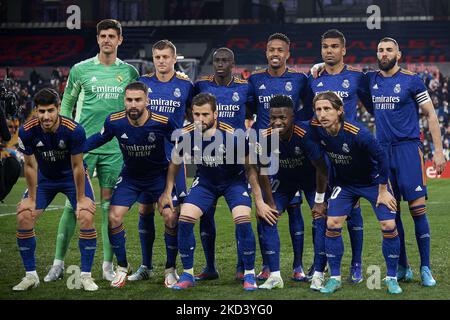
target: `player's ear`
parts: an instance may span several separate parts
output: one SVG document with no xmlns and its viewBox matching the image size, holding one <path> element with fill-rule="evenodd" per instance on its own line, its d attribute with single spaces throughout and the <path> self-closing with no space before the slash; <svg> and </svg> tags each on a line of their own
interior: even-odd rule
<svg viewBox="0 0 450 320">
<path fill-rule="evenodd" d="M 118 45 L 120 46 L 122 44 L 123 40 L 123 36 L 121 34 L 118 38 Z"/>
<path fill-rule="evenodd" d="M 397 57 L 397 61 L 399 61 L 400 60 L 402 56 L 402 52 L 399 50 L 398 49 Z"/>
<path fill-rule="evenodd" d="M 342 50 L 342 55 L 345 56 L 346 54 L 346 47 L 344 46 Z"/>
</svg>

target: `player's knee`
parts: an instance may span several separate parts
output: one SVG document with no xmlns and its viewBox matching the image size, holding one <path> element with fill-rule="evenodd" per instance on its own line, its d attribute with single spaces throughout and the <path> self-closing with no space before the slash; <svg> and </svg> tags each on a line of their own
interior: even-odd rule
<svg viewBox="0 0 450 320">
<path fill-rule="evenodd" d="M 83 228 L 88 228 L 92 226 L 94 222 L 94 215 L 90 212 L 87 210 L 81 210 L 79 213 L 77 218 L 79 222 L 80 227 Z"/>
<path fill-rule="evenodd" d="M 330 228 L 342 228 L 343 222 L 345 219 L 345 217 L 328 217 L 327 222 L 327 227 Z"/>
<path fill-rule="evenodd" d="M 119 226 L 122 222 L 122 217 L 119 213 L 114 210 L 110 210 L 108 217 L 109 226 L 112 228 Z"/>
<path fill-rule="evenodd" d="M 388 230 L 392 230 L 396 228 L 396 225 L 395 220 L 386 220 L 384 221 L 380 221 L 381 229 L 384 231 Z"/>
<path fill-rule="evenodd" d="M 18 228 L 22 229 L 27 228 L 27 229 L 33 226 L 34 222 L 33 221 L 32 212 L 29 210 L 25 210 L 20 212 L 19 212 L 16 217 L 17 223 Z"/>
<path fill-rule="evenodd" d="M 233 219 L 233 221 L 235 224 L 250 223 L 251 223 L 251 219 L 250 214 L 242 214 L 237 216 L 236 215 Z"/>
</svg>

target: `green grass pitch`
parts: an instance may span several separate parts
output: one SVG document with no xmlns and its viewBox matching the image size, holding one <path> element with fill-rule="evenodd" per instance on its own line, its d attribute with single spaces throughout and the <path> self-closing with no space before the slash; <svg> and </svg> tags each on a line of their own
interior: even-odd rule
<svg viewBox="0 0 450 320">
<path fill-rule="evenodd" d="M 446 299 L 450 299 L 450 226 L 449 222 L 450 204 L 450 180 L 432 180 L 429 184 L 430 197 L 427 205 L 432 237 L 431 244 L 431 266 L 438 284 L 434 289 L 421 287 L 418 271 L 420 263 L 414 232 L 414 226 L 405 204 L 402 205 L 406 235 L 407 250 L 414 273 L 414 281 L 410 283 L 402 283 L 403 295 L 393 297 L 387 294 L 383 285 L 379 289 L 369 290 L 365 281 L 357 286 L 344 282 L 343 289 L 330 296 L 310 291 L 308 283 L 299 283 L 291 280 L 292 252 L 286 214 L 282 217 L 279 225 L 281 241 L 281 272 L 285 282 L 285 288 L 280 290 L 248 292 L 243 291 L 241 284 L 234 279 L 234 274 L 236 259 L 236 246 L 234 238 L 234 227 L 230 213 L 223 199 L 219 201 L 215 217 L 217 227 L 216 258 L 220 278 L 214 281 L 198 282 L 194 288 L 181 292 L 168 289 L 163 286 L 165 255 L 162 218 L 157 213 L 155 218 L 157 233 L 154 248 L 154 264 L 155 276 L 149 280 L 136 283 L 128 282 L 124 288 L 112 289 L 107 281 L 101 280 L 102 246 L 100 235 L 93 268 L 93 276 L 100 288 L 97 292 L 90 293 L 79 290 L 70 290 L 67 286 L 68 275 L 62 280 L 52 283 L 44 283 L 43 279 L 52 263 L 54 255 L 56 232 L 65 197 L 59 195 L 39 220 L 36 227 L 37 241 L 37 269 L 42 284 L 36 289 L 26 292 L 14 293 L 11 289 L 23 277 L 24 271 L 16 243 L 15 206 L 25 188 L 25 180 L 21 178 L 0 207 L 0 300 L 9 299 L 91 299 L 125 299 L 198 300 L 218 299 L 223 300 L 267 300 L 280 299 L 291 300 L 320 299 L 347 300 L 364 299 Z M 375 216 L 367 201 L 363 200 L 362 207 L 364 222 L 364 240 L 363 261 L 364 275 L 367 280 L 367 266 L 372 265 L 380 266 L 382 279 L 385 272 L 384 260 L 381 251 L 381 232 Z M 138 221 L 137 207 L 135 205 L 125 218 L 125 226 L 127 230 L 127 252 L 130 263 L 135 270 L 140 264 L 140 247 L 137 229 Z M 303 205 L 303 215 L 305 222 L 304 268 L 308 268 L 312 261 L 311 224 L 310 210 Z M 77 230 L 66 258 L 66 268 L 71 265 L 79 265 Z M 204 258 L 197 225 L 195 231 L 197 243 L 195 259 L 195 271 L 199 272 L 204 264 Z M 344 234 L 345 248 L 342 271 L 344 278 L 348 275 L 350 259 L 350 246 L 346 230 Z M 99 208 L 96 216 L 97 230 L 101 229 L 101 213 Z M 261 264 L 261 257 L 257 244 L 256 272 Z M 96 179 L 93 186 L 98 194 L 98 185 Z M 178 262 L 178 271 L 181 272 L 181 262 Z"/>
</svg>

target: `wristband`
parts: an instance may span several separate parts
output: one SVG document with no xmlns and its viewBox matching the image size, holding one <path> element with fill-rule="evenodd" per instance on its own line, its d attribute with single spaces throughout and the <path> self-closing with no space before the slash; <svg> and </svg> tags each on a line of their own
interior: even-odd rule
<svg viewBox="0 0 450 320">
<path fill-rule="evenodd" d="M 315 203 L 323 203 L 325 199 L 325 193 L 317 193 L 316 191 L 315 196 Z"/>
</svg>

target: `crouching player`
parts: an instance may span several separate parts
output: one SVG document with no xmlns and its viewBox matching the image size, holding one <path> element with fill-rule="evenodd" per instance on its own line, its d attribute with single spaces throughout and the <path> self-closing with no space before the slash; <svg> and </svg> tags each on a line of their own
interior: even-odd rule
<svg viewBox="0 0 450 320">
<path fill-rule="evenodd" d="M 317 196 L 312 200 L 313 206 L 313 218 L 320 219 L 325 219 L 326 208 L 324 198 L 327 185 L 327 170 L 320 146 L 315 143 L 309 136 L 310 127 L 308 123 L 294 121 L 294 104 L 291 98 L 285 95 L 276 95 L 269 101 L 270 111 L 270 128 L 263 131 L 258 146 L 260 154 L 266 156 L 271 161 L 268 173 L 274 170 L 272 177 L 272 194 L 265 195 L 266 201 L 278 210 L 280 214 L 286 209 L 299 188 L 309 194 L 317 191 Z M 260 230 L 263 250 L 269 265 L 270 276 L 259 288 L 264 289 L 283 288 L 283 281 L 280 274 L 280 240 L 277 228 L 277 216 L 259 217 Z M 278 132 L 279 142 L 278 147 L 272 146 L 270 137 L 274 132 Z M 261 173 L 259 177 L 261 185 L 269 184 L 269 179 L 267 175 Z M 265 165 L 260 162 L 261 167 Z"/>
<path fill-rule="evenodd" d="M 328 155 L 332 164 L 334 187 L 328 205 L 328 214 L 325 242 L 325 249 L 330 269 L 330 278 L 320 292 L 325 293 L 332 293 L 341 288 L 341 278 L 340 267 L 344 249 L 344 245 L 341 233 L 343 223 L 357 201 L 361 198 L 367 199 L 371 204 L 381 226 L 383 237 L 382 250 L 387 266 L 387 276 L 385 281 L 389 293 L 398 294 L 403 291 L 398 284 L 396 276 L 400 246 L 398 234 L 395 222 L 396 200 L 387 188 L 389 169 L 387 158 L 380 144 L 368 130 L 355 122 L 344 121 L 343 101 L 333 92 L 329 91 L 317 94 L 313 101 L 314 110 L 317 120 L 313 119 L 311 123 L 314 130 L 316 142 L 324 148 Z"/>
<path fill-rule="evenodd" d="M 123 223 L 124 216 L 136 201 L 146 210 L 153 210 L 154 206 L 164 189 L 167 170 L 169 163 L 165 155 L 165 143 L 174 129 L 173 123 L 169 121 L 167 117 L 152 113 L 148 108 L 147 85 L 141 82 L 132 82 L 125 87 L 125 110 L 121 112 L 116 112 L 109 115 L 105 121 L 102 131 L 90 137 L 85 144 L 88 152 L 110 141 L 116 136 L 123 155 L 124 165 L 114 189 L 109 210 L 109 237 L 118 265 L 115 276 L 111 282 L 112 287 L 120 288 L 126 284 L 127 276 L 132 272 L 127 260 L 125 244 L 126 238 Z M 166 231 L 170 229 L 170 233 L 166 232 L 165 238 L 167 253 L 167 260 L 166 265 L 171 266 L 166 273 L 165 285 L 169 286 L 177 282 L 178 277 L 175 271 L 176 256 L 178 251 L 177 242 L 177 215 L 168 208 L 160 211 L 164 220 Z"/>
<path fill-rule="evenodd" d="M 254 270 L 255 254 L 255 239 L 251 224 L 251 198 L 249 194 L 246 172 L 254 195 L 257 210 L 277 212 L 264 203 L 258 181 L 256 166 L 248 164 L 248 151 L 246 136 L 235 135 L 232 127 L 217 120 L 218 115 L 215 96 L 207 93 L 199 93 L 192 101 L 192 110 L 194 122 L 183 129 L 177 141 L 168 170 L 166 188 L 159 201 L 159 207 L 162 208 L 168 205 L 173 208 L 171 193 L 174 185 L 175 176 L 181 165 L 181 157 L 185 157 L 186 162 L 191 158 L 197 166 L 196 177 L 187 196 L 182 205 L 178 224 L 179 228 L 178 239 L 180 256 L 184 267 L 184 271 L 179 280 L 172 288 L 177 290 L 184 289 L 194 286 L 195 281 L 193 272 L 195 244 L 194 225 L 201 216 L 206 213 L 219 197 L 224 196 L 231 211 L 236 228 L 238 243 L 238 248 L 244 264 L 244 290 L 251 291 L 257 289 Z"/>
<path fill-rule="evenodd" d="M 76 216 L 80 226 L 79 246 L 81 255 L 81 286 L 88 291 L 94 291 L 99 289 L 90 275 L 96 248 L 96 232 L 94 224 L 95 205 L 93 191 L 83 163 L 83 150 L 86 139 L 84 129 L 77 123 L 60 115 L 60 100 L 57 92 L 49 87 L 36 92 L 34 100 L 37 118 L 33 118 L 24 124 L 19 131 L 19 149 L 24 155 L 25 161 L 24 170 L 27 187 L 24 197 L 17 207 L 17 242 L 26 272 L 25 276 L 19 284 L 13 287 L 13 291 L 22 291 L 37 287 L 39 283 L 39 278 L 36 271 L 36 262 L 35 257 L 36 241 L 34 227 L 37 219 L 53 200 L 57 193 L 61 192 L 67 196 L 73 208 L 76 208 Z"/>
</svg>

